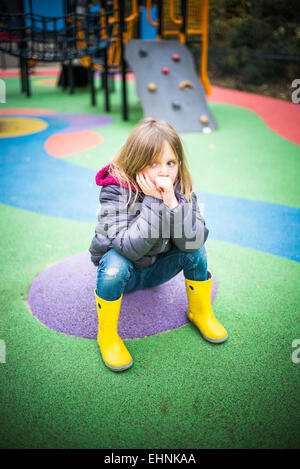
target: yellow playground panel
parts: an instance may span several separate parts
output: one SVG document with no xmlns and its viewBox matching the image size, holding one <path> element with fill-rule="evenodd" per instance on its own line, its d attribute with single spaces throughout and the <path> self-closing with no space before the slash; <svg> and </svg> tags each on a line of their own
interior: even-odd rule
<svg viewBox="0 0 300 469">
<path fill-rule="evenodd" d="M 115 38 L 109 50 L 108 59 L 108 66 L 119 66 L 121 57 L 121 54 L 119 40 L 117 39 L 118 33 L 119 23 L 118 4 L 118 0 L 114 0 L 113 7 L 115 11 L 116 9 L 114 16 L 109 19 L 109 23 L 113 25 L 112 33 Z M 135 22 L 139 19 L 139 15 L 138 0 L 132 0 L 131 3 L 132 10 L 129 16 L 125 17 L 124 19 L 126 31 L 123 34 L 123 42 L 124 44 L 129 40 L 134 38 L 134 26 Z"/>
<path fill-rule="evenodd" d="M 183 25 L 183 18 L 181 14 L 181 0 L 170 0 L 167 2 L 163 2 L 163 16 L 161 37 L 157 37 L 158 40 L 173 36 L 177 36 L 181 43 L 185 43 L 192 36 L 199 36 L 202 44 L 201 51 L 200 69 L 198 75 L 205 89 L 207 95 L 212 95 L 211 88 L 207 73 L 208 32 L 208 12 L 209 0 L 187 0 L 186 25 L 185 35 L 181 29 Z M 152 0 L 147 0 L 147 18 L 150 25 L 158 27 L 158 21 L 154 22 L 151 17 Z"/>
<path fill-rule="evenodd" d="M 118 39 L 119 23 L 119 19 L 118 0 L 113 0 L 113 6 L 114 14 L 108 18 L 108 23 L 112 28 L 112 34 L 113 38 L 108 51 L 108 56 L 107 63 L 110 68 L 114 67 L 118 68 L 120 64 L 121 56 L 120 44 Z M 123 34 L 123 43 L 125 44 L 129 39 L 133 39 L 134 35 L 134 23 L 139 17 L 138 0 L 131 0 L 132 11 L 130 15 L 124 18 L 125 26 L 126 30 Z M 100 17 L 102 22 L 101 26 L 103 27 L 101 37 L 104 41 L 107 37 L 106 29 L 104 28 L 105 24 L 105 10 L 101 8 L 99 12 L 101 15 Z M 80 41 L 84 36 L 83 31 L 79 31 L 77 35 L 78 39 L 77 43 L 77 47 L 86 47 L 85 41 Z M 91 63 L 90 57 L 86 56 L 80 59 L 81 63 L 84 67 L 90 67 Z M 93 69 L 102 69 L 102 66 L 95 63 L 93 63 Z"/>
</svg>

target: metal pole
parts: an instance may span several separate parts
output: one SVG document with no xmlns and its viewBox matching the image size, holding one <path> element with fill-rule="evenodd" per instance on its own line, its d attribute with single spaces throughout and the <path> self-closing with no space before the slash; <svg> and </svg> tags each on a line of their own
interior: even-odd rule
<svg viewBox="0 0 300 469">
<path fill-rule="evenodd" d="M 181 32 L 183 35 L 184 39 L 184 43 L 186 43 L 186 31 L 187 13 L 187 1 L 185 0 L 181 0 L 181 15 L 183 19 L 182 25 L 181 28 Z"/>
<path fill-rule="evenodd" d="M 29 71 L 28 62 L 26 58 L 24 62 L 25 64 L 25 84 L 26 96 L 29 97 L 31 96 L 30 80 L 29 77 Z"/>
<path fill-rule="evenodd" d="M 163 0 L 162 0 L 158 2 L 158 38 L 161 39 L 162 39 L 163 25 Z"/>
<path fill-rule="evenodd" d="M 29 4 L 30 12 L 31 17 L 32 17 L 33 11 L 32 4 L 32 0 L 29 0 Z"/>
<path fill-rule="evenodd" d="M 124 49 L 123 36 L 125 28 L 124 25 L 124 0 L 119 0 L 119 20 L 120 28 L 119 26 L 120 40 L 121 62 L 122 84 L 122 112 L 123 120 L 127 121 L 128 119 L 129 121 L 128 114 L 127 98 L 126 79 L 126 64 L 124 58 Z"/>
<path fill-rule="evenodd" d="M 21 91 L 24 92 L 26 91 L 25 86 L 25 77 L 24 64 L 24 60 L 22 56 L 20 54 L 19 63 L 20 72 L 21 86 Z"/>
<path fill-rule="evenodd" d="M 91 102 L 92 106 L 95 106 L 96 104 L 95 94 L 94 77 L 93 63 L 92 62 L 90 66 L 88 69 L 88 74 L 90 86 L 91 96 Z"/>
<path fill-rule="evenodd" d="M 101 39 L 106 41 L 106 45 L 104 51 L 104 68 L 103 73 L 104 71 L 103 78 L 104 82 L 105 98 L 105 110 L 106 112 L 110 112 L 109 90 L 108 81 L 108 56 L 107 51 L 108 39 L 108 22 L 107 15 L 105 14 L 105 38 Z M 103 8 L 104 6 L 105 13 L 107 12 L 107 5 L 105 0 L 103 3 Z M 102 36 L 102 32 L 101 30 L 101 34 Z"/>
<path fill-rule="evenodd" d="M 24 61 L 25 63 L 24 55 L 26 55 L 24 51 L 27 47 L 27 41 L 25 40 L 26 32 L 25 25 L 24 16 L 20 16 L 21 27 L 20 28 L 21 33 L 20 50 L 20 55 L 19 64 L 20 68 L 21 88 L 22 92 L 26 92 L 25 81 L 25 66 Z M 9 29 L 11 33 L 11 21 L 9 17 Z M 17 34 L 17 31 L 14 33 Z"/>
</svg>

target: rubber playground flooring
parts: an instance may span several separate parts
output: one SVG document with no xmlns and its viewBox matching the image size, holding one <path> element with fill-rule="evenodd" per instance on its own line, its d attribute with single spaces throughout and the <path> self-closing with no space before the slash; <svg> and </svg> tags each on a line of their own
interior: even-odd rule
<svg viewBox="0 0 300 469">
<path fill-rule="evenodd" d="M 299 145 L 274 131 L 258 113 L 239 105 L 209 99 L 209 105 L 219 125 L 218 131 L 207 134 L 181 134 L 196 192 L 210 232 L 207 242 L 208 264 L 216 278 L 218 289 L 213 305 L 215 314 L 229 332 L 229 341 L 217 346 L 205 342 L 193 325 L 188 323 L 170 331 L 124 341 L 134 359 L 134 367 L 123 373 L 113 373 L 103 365 L 96 340 L 59 333 L 39 322 L 30 310 L 27 299 L 30 287 L 34 279 L 53 264 L 88 250 L 95 229 L 99 190 L 94 183 L 95 172 L 108 163 L 143 114 L 135 89 L 134 81 L 128 81 L 130 121 L 122 122 L 120 82 L 116 80 L 116 91 L 111 94 L 112 113 L 104 114 L 104 95 L 99 91 L 97 107 L 91 108 L 88 91 L 77 89 L 73 96 L 56 88 L 48 77 L 32 77 L 33 96 L 29 99 L 21 96 L 19 78 L 6 78 L 6 103 L 0 106 L 1 188 L 1 256 L 0 337 L 3 351 L 0 363 L 1 414 L 0 447 L 5 448 L 161 448 L 165 449 L 214 448 L 283 448 L 300 447 L 300 363 L 295 358 L 295 339 L 300 339 L 299 302 Z M 265 97 L 264 111 L 277 105 L 279 113 L 281 102 Z M 249 94 L 249 108 L 257 97 Z M 13 127 L 17 136 L 4 134 Z M 222 88 L 215 92 L 221 97 Z"/>
</svg>

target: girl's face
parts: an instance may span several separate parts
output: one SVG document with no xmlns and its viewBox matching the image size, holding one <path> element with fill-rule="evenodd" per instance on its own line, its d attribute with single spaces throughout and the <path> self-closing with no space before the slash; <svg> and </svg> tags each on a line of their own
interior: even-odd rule
<svg viewBox="0 0 300 469">
<path fill-rule="evenodd" d="M 177 179 L 178 175 L 178 170 L 179 164 L 177 158 L 172 149 L 169 143 L 165 141 L 162 154 L 158 160 L 154 163 L 149 164 L 144 170 L 142 174 L 147 174 L 153 183 L 155 184 L 155 178 L 159 176 L 162 177 L 170 177 L 174 185 Z"/>
</svg>

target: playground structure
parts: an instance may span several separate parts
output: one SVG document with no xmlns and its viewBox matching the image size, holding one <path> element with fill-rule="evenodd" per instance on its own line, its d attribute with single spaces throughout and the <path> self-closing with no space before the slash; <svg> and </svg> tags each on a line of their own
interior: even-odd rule
<svg viewBox="0 0 300 469">
<path fill-rule="evenodd" d="M 201 43 L 201 56 L 199 72 L 199 78 L 203 85 L 207 95 L 211 95 L 211 89 L 207 73 L 208 14 L 209 0 L 176 0 L 162 1 L 158 2 L 158 12 L 157 19 L 153 20 L 152 15 L 153 7 L 152 0 L 146 0 L 147 20 L 149 24 L 157 29 L 156 40 L 171 38 L 177 38 L 180 42 L 184 44 L 196 37 Z M 118 42 L 118 0 L 114 0 L 113 9 L 115 13 L 113 17 L 109 18 L 109 24 L 113 25 L 113 40 L 109 53 L 108 64 L 117 66 L 120 62 L 120 45 Z M 135 39 L 134 32 L 135 23 L 140 19 L 139 0 L 132 0 L 132 11 L 130 15 L 124 18 L 126 27 L 123 33 L 123 41 L 125 45 L 130 39 Z"/>
<path fill-rule="evenodd" d="M 145 115 L 160 120 L 166 120 L 178 132 L 198 132 L 209 133 L 217 128 L 216 120 L 207 105 L 204 88 L 199 81 L 193 63 L 193 57 L 185 45 L 175 40 L 140 40 L 132 39 L 125 45 L 125 56 L 134 73 L 136 80 L 137 93 L 143 106 Z"/>
<path fill-rule="evenodd" d="M 128 1 L 122 0 L 101 1 L 101 6 L 97 12 L 90 13 L 87 5 L 76 10 L 76 1 L 72 12 L 60 17 L 48 17 L 37 14 L 33 10 L 31 0 L 29 13 L 10 14 L 0 13 L 0 50 L 20 58 L 21 89 L 28 97 L 32 94 L 30 90 L 29 69 L 39 62 L 60 62 L 68 71 L 68 84 L 70 88 L 70 94 L 74 93 L 73 64 L 77 60 L 88 72 L 91 100 L 92 105 L 96 105 L 96 97 L 94 81 L 94 71 L 99 69 L 105 94 L 105 111 L 110 112 L 108 77 L 121 72 L 122 82 L 122 116 L 124 120 L 128 120 L 128 108 L 127 101 L 125 52 L 126 44 L 140 34 L 140 20 L 142 8 L 141 2 L 137 0 Z M 156 41 L 176 39 L 183 45 L 196 40 L 201 42 L 201 57 L 198 78 L 205 91 L 203 95 L 205 103 L 205 93 L 210 96 L 211 90 L 207 72 L 208 0 L 177 0 L 159 1 L 157 5 L 157 18 L 153 19 L 153 4 L 151 0 L 146 0 L 147 22 L 157 29 Z M 62 73 L 60 83 L 65 90 L 65 73 Z"/>
<path fill-rule="evenodd" d="M 157 39 L 178 38 L 181 43 L 186 44 L 194 39 L 197 42 L 201 43 L 201 52 L 200 67 L 198 72 L 199 78 L 203 85 L 207 95 L 212 95 L 211 88 L 207 73 L 207 56 L 208 34 L 208 12 L 209 0 L 191 1 L 170 0 L 169 2 L 158 2 L 158 20 L 154 22 L 151 16 L 152 6 L 152 0 L 147 0 L 147 16 L 149 24 L 158 28 L 158 32 Z"/>
<path fill-rule="evenodd" d="M 138 41 L 136 52 L 143 51 L 133 65 L 148 67 L 148 61 L 153 60 L 155 77 L 140 78 L 136 67 L 134 71 L 136 83 L 127 78 L 130 123 L 121 120 L 121 81 L 115 80 L 116 93 L 109 93 L 113 113 L 104 115 L 104 91 L 98 92 L 99 107 L 90 107 L 88 88 L 70 95 L 54 85 L 58 67 L 38 68 L 31 77 L 32 95 L 29 100 L 20 90 L 18 70 L 2 70 L 0 83 L 6 86 L 6 102 L 0 104 L 1 190 L 2 249 L 1 254 L 2 289 L 0 313 L 1 448 L 76 449 L 96 448 L 117 455 L 136 448 L 190 448 L 203 449 L 272 448 L 300 448 L 300 435 L 296 430 L 300 418 L 300 333 L 299 310 L 300 211 L 297 177 L 299 173 L 300 106 L 294 103 L 215 85 L 208 103 L 219 124 L 219 132 L 186 134 L 182 139 L 197 201 L 210 233 L 206 243 L 208 268 L 214 275 L 211 300 L 217 316 L 229 332 L 229 340 L 221 346 L 207 344 L 187 317 L 187 303 L 183 271 L 162 285 L 123 296 L 118 332 L 134 359 L 134 366 L 121 375 L 115 375 L 102 363 L 97 342 L 98 320 L 94 298 L 97 270 L 90 260 L 88 249 L 99 211 L 99 187 L 94 183 L 96 171 L 110 160 L 130 133 L 141 113 L 135 86 L 154 100 L 182 66 L 185 60 L 179 47 L 187 48 L 177 35 L 150 40 L 136 31 L 139 21 L 134 20 L 132 40 L 125 43 L 125 59 L 131 45 Z M 178 95 L 194 92 L 187 82 L 193 78 L 189 76 L 174 80 Z M 169 50 L 157 60 L 154 48 L 167 42 Z M 149 80 L 156 81 L 157 91 L 146 92 Z M 86 60 L 83 55 L 65 64 L 67 79 L 69 64 Z M 180 104 L 170 89 L 168 99 Z M 89 67 L 78 66 L 87 75 Z M 157 7 L 150 16 L 156 21 Z M 129 17 L 132 10 L 128 8 L 123 16 Z"/>
<path fill-rule="evenodd" d="M 70 93 L 74 93 L 73 66 L 74 60 L 78 59 L 84 67 L 88 69 L 91 94 L 92 98 L 92 105 L 95 105 L 94 70 L 101 69 L 106 99 L 106 112 L 110 111 L 108 95 L 107 76 L 108 71 L 107 52 L 115 39 L 109 24 L 108 19 L 114 12 L 108 8 L 102 8 L 98 13 L 81 13 L 73 12 L 60 17 L 47 17 L 34 13 L 32 7 L 30 13 L 0 14 L 0 50 L 20 58 L 21 89 L 29 98 L 31 94 L 29 78 L 29 67 L 33 67 L 39 62 L 58 62 L 68 65 Z M 124 27 L 122 23 L 117 30 L 122 31 Z M 119 22 L 123 21 L 122 13 L 119 17 Z M 64 73 L 61 78 L 64 82 Z M 65 82 L 62 87 L 65 88 Z"/>
</svg>

